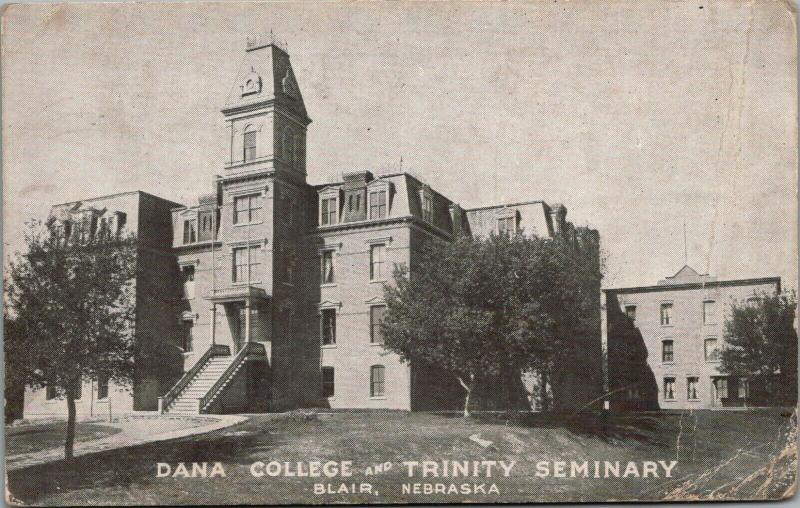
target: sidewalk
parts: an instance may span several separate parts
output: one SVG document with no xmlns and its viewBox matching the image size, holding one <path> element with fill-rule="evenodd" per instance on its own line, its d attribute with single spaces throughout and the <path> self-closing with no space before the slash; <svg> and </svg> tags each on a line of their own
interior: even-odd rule
<svg viewBox="0 0 800 508">
<path fill-rule="evenodd" d="M 74 457 L 147 443 L 175 439 L 209 432 L 232 426 L 246 421 L 248 417 L 237 415 L 190 415 L 184 416 L 155 414 L 153 415 L 134 415 L 122 417 L 118 421 L 105 424 L 119 427 L 123 431 L 108 437 L 82 442 L 75 442 Z M 6 456 L 6 471 L 10 471 L 63 459 L 64 452 L 63 446 L 36 452 Z M 162 432 L 158 431 L 161 426 Z"/>
</svg>

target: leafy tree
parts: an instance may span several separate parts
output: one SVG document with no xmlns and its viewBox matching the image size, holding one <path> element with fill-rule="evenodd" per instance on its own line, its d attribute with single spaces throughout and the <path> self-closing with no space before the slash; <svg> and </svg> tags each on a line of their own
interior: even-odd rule
<svg viewBox="0 0 800 508">
<path fill-rule="evenodd" d="M 795 406 L 797 399 L 798 365 L 798 339 L 794 324 L 797 302 L 795 292 L 781 294 L 762 294 L 745 303 L 733 305 L 725 326 L 725 342 L 720 355 L 720 370 L 727 374 L 748 378 L 750 386 L 762 386 L 773 403 Z"/>
<path fill-rule="evenodd" d="M 66 397 L 68 416 L 65 444 L 65 458 L 69 460 L 73 455 L 76 415 L 75 398 L 82 379 L 108 378 L 118 385 L 128 385 L 132 379 L 135 352 L 134 333 L 134 281 L 136 269 L 136 243 L 132 236 L 110 235 L 107 231 L 93 232 L 86 222 L 75 223 L 67 233 L 52 219 L 45 223 L 33 222 L 26 233 L 26 252 L 16 254 L 10 265 L 7 295 L 7 303 L 13 315 L 16 333 L 9 336 L 6 345 L 6 362 L 14 365 L 15 376 L 20 376 L 28 386 L 37 389 L 51 388 L 58 397 Z"/>
<path fill-rule="evenodd" d="M 599 349 L 599 314 L 591 309 L 591 302 L 599 299 L 599 264 L 582 258 L 568 241 L 536 238 L 520 235 L 493 235 L 487 238 L 458 237 L 455 241 L 429 243 L 412 263 L 411 272 L 405 267 L 396 268 L 393 284 L 385 288 L 386 311 L 383 323 L 385 346 L 409 362 L 417 361 L 436 366 L 453 376 L 465 390 L 464 415 L 469 417 L 471 398 L 480 379 L 501 378 L 508 385 L 523 372 L 535 372 L 544 386 L 554 377 L 563 379 L 563 369 L 581 355 L 579 349 L 596 338 Z M 596 377 L 597 386 L 602 386 L 601 374 L 587 371 L 583 375 Z"/>
</svg>

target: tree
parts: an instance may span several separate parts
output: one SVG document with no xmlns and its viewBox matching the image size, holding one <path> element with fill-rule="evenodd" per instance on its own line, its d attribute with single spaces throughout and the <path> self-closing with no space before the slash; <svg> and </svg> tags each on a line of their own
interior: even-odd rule
<svg viewBox="0 0 800 508">
<path fill-rule="evenodd" d="M 579 356 L 579 348 L 591 338 L 586 311 L 591 315 L 590 302 L 599 298 L 599 264 L 582 261 L 573 245 L 565 241 L 519 235 L 493 235 L 484 239 L 461 236 L 451 242 L 428 243 L 410 269 L 401 266 L 395 270 L 394 283 L 385 288 L 386 311 L 383 323 L 385 346 L 408 362 L 418 361 L 436 366 L 454 377 L 465 391 L 464 416 L 470 416 L 470 404 L 476 385 L 481 379 L 500 378 L 508 385 L 523 372 L 536 372 L 546 388 L 539 393 L 547 393 L 546 385 L 552 377 L 561 375 L 560 369 Z M 595 273 L 595 281 L 589 285 L 585 276 L 589 272 Z M 599 320 L 595 337 L 599 345 Z"/>
<path fill-rule="evenodd" d="M 797 301 L 795 292 L 779 294 L 762 294 L 743 303 L 732 306 L 730 315 L 725 324 L 725 342 L 720 355 L 720 371 L 735 376 L 746 377 L 751 387 L 763 387 L 771 402 L 782 405 L 795 406 L 797 399 L 798 365 L 798 339 L 794 324 Z"/>
<path fill-rule="evenodd" d="M 58 398 L 66 397 L 68 414 L 65 442 L 65 459 L 73 458 L 76 414 L 75 399 L 82 379 L 106 378 L 121 386 L 129 384 L 133 375 L 133 361 L 137 351 L 134 341 L 134 283 L 136 271 L 136 241 L 132 236 L 112 235 L 103 229 L 96 233 L 88 220 L 64 227 L 52 219 L 45 223 L 31 222 L 25 238 L 26 252 L 17 254 L 10 265 L 10 279 L 7 285 L 7 303 L 13 315 L 16 331 L 6 343 L 6 362 L 14 365 L 14 371 L 33 389 L 51 388 Z"/>
</svg>

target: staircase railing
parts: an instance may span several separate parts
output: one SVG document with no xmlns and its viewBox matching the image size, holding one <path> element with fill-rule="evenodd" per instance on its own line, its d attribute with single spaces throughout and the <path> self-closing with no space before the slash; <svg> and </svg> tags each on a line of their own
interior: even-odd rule
<svg viewBox="0 0 800 508">
<path fill-rule="evenodd" d="M 163 414 L 168 407 L 186 387 L 212 357 L 219 356 L 230 356 L 230 346 L 217 344 L 211 346 L 198 360 L 189 371 L 187 371 L 169 391 L 163 396 L 158 398 L 158 412 Z"/>
<path fill-rule="evenodd" d="M 223 374 L 219 377 L 215 383 L 204 396 L 199 399 L 198 406 L 200 412 L 203 412 L 210 405 L 225 386 L 240 369 L 248 357 L 266 357 L 266 349 L 263 344 L 256 342 L 246 342 L 242 348 L 233 359 Z"/>
</svg>

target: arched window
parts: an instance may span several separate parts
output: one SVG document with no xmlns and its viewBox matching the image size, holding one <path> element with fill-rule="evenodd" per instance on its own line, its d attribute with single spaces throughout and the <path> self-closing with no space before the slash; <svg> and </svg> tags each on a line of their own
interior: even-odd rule
<svg viewBox="0 0 800 508">
<path fill-rule="evenodd" d="M 282 139 L 283 157 L 286 162 L 291 166 L 294 166 L 294 137 L 291 129 L 287 127 L 284 131 Z"/>
<path fill-rule="evenodd" d="M 252 125 L 248 125 L 244 130 L 243 139 L 243 159 L 245 162 L 253 160 L 256 158 L 256 130 Z"/>
<path fill-rule="evenodd" d="M 371 397 L 385 397 L 385 367 L 381 365 L 375 365 L 370 368 L 371 389 L 370 392 Z"/>
</svg>

